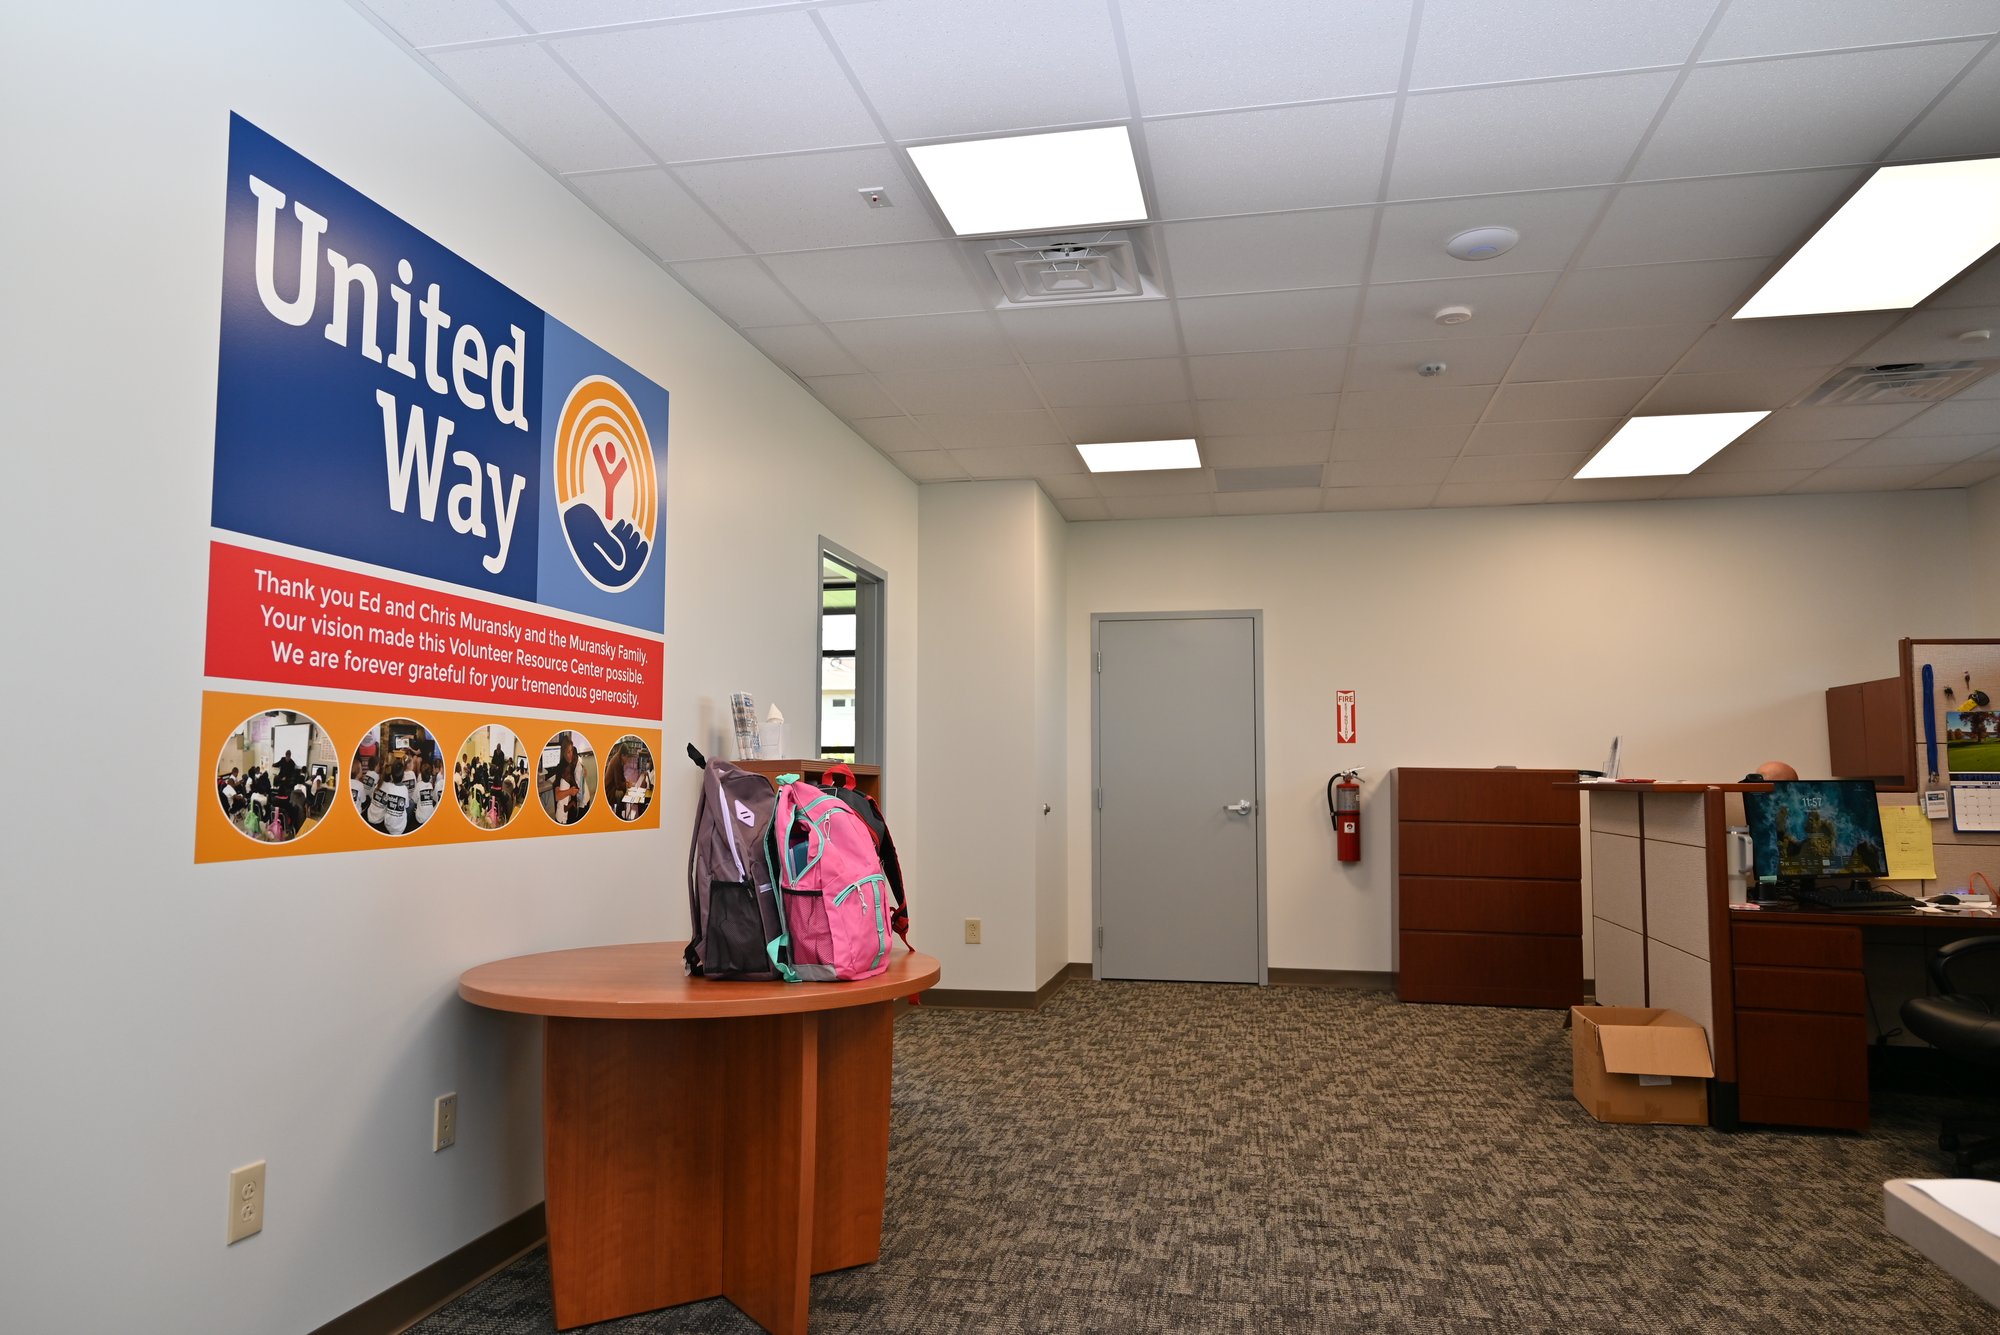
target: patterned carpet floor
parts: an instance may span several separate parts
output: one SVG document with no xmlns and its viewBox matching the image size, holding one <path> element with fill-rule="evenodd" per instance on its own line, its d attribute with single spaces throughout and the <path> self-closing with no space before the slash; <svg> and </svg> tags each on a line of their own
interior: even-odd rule
<svg viewBox="0 0 2000 1335">
<path fill-rule="evenodd" d="M 1385 992 L 1072 981 L 1035 1014 L 922 1008 L 899 1017 L 886 1226 L 881 1263 L 814 1279 L 811 1317 L 815 1332 L 1421 1332 L 1425 1335 L 1496 1335 L 1500 1332 L 1914 1332 L 2000 1332 L 2000 1315 L 1883 1229 L 1879 1187 L 1890 1177 L 1948 1175 L 1935 1145 L 1937 1100 L 1880 1095 L 1868 1136 L 1598 1125 L 1571 1098 L 1568 1035 L 1557 1012 L 1401 1005 Z M 415 1335 L 492 1335 L 553 1330 L 545 1254 L 537 1250 L 412 1329 Z M 756 1331 L 728 1302 L 717 1300 L 591 1327 L 602 1335 Z"/>
</svg>

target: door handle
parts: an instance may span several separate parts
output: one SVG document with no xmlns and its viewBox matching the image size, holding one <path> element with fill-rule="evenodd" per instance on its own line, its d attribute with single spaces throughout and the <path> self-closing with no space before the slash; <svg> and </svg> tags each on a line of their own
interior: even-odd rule
<svg viewBox="0 0 2000 1335">
<path fill-rule="evenodd" d="M 1250 813 L 1253 803 L 1248 799 L 1242 799 L 1235 803 L 1225 805 L 1224 810 L 1240 815 Z"/>
</svg>

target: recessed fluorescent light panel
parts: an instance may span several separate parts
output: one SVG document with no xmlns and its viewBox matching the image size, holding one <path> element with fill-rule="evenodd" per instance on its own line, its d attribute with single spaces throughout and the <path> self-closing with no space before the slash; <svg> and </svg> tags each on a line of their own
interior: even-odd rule
<svg viewBox="0 0 2000 1335">
<path fill-rule="evenodd" d="M 1978 160 L 1881 168 L 1734 316 L 1738 319 L 1908 308 L 1925 299 L 2000 242 L 2000 157 Z"/>
<path fill-rule="evenodd" d="M 1578 479 L 1688 474 L 1770 414 L 1766 411 L 1743 412 L 1637 417 L 1627 420 L 1606 444 L 1574 475 Z"/>
<path fill-rule="evenodd" d="M 907 151 L 953 230 L 960 236 L 1057 230 L 1142 220 L 1148 216 L 1127 128 L 1117 127 L 1016 136 L 912 147 Z"/>
<path fill-rule="evenodd" d="M 1202 466 L 1194 439 L 1081 444 L 1077 447 L 1088 469 L 1094 473 L 1198 468 Z"/>
</svg>

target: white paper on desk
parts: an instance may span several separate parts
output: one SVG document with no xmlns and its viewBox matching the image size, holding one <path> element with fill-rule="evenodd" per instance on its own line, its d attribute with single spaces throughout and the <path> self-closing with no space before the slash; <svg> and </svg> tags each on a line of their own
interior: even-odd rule
<svg viewBox="0 0 2000 1335">
<path fill-rule="evenodd" d="M 2000 1238 L 2000 1182 L 1976 1179 L 1941 1179 L 1937 1180 L 1914 1180 L 1909 1184 L 1988 1233 Z"/>
</svg>

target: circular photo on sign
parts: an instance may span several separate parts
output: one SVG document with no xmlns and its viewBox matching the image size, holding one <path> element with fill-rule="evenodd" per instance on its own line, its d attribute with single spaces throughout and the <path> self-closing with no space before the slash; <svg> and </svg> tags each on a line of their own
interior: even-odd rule
<svg viewBox="0 0 2000 1335">
<path fill-rule="evenodd" d="M 349 769 L 349 795 L 366 826 L 388 837 L 402 837 L 414 832 L 432 819 L 445 800 L 446 786 L 441 747 L 425 724 L 405 718 L 391 718 L 370 729 L 356 747 Z"/>
<path fill-rule="evenodd" d="M 559 825 L 572 825 L 580 821 L 590 809 L 598 794 L 600 777 L 597 757 L 588 740 L 573 729 L 556 732 L 545 744 L 536 764 L 536 788 L 543 811 Z"/>
<path fill-rule="evenodd" d="M 643 815 L 652 799 L 654 788 L 654 757 L 646 743 L 636 736 L 628 735 L 618 739 L 606 757 L 603 770 L 603 793 L 614 816 L 623 821 L 635 821 Z"/>
<path fill-rule="evenodd" d="M 340 780 L 336 747 L 323 730 L 308 714 L 274 709 L 251 716 L 225 740 L 215 766 L 215 791 L 225 816 L 238 832 L 259 842 L 286 843 L 308 835 L 325 818 Z"/>
<path fill-rule="evenodd" d="M 455 799 L 466 818 L 479 830 L 497 830 L 509 825 L 527 803 L 533 782 L 530 760 L 518 735 L 504 725 L 488 724 L 475 729 L 460 748 L 452 776 Z"/>
</svg>

